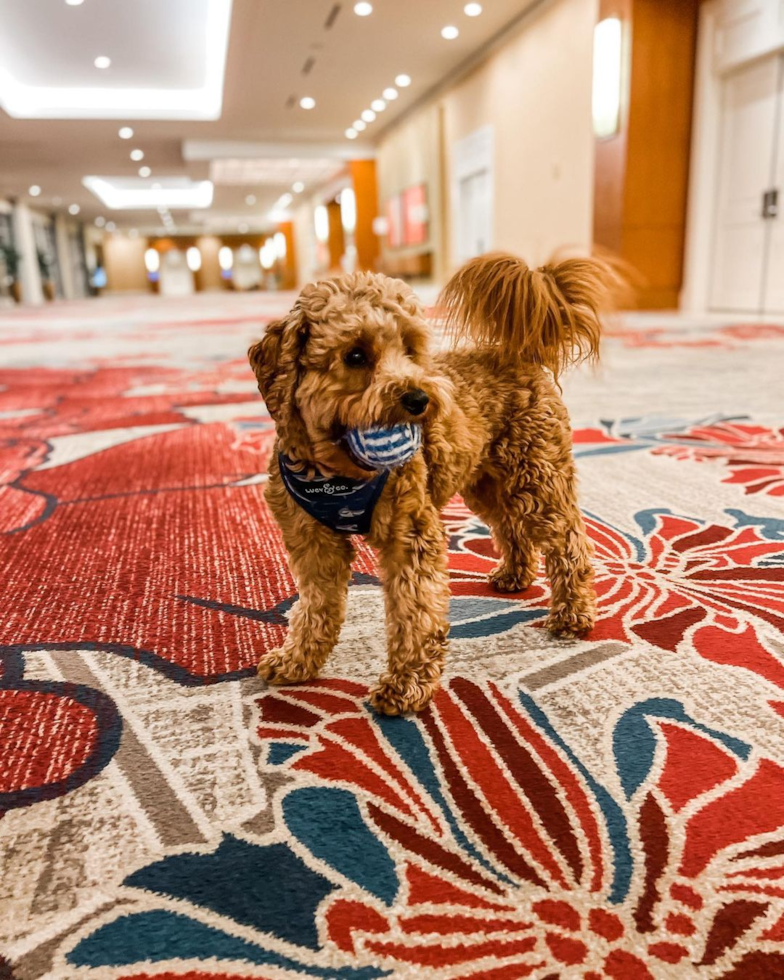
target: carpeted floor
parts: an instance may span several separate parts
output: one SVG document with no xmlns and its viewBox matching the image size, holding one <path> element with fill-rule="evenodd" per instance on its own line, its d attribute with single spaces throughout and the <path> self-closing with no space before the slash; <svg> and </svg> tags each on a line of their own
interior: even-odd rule
<svg viewBox="0 0 784 980">
<path fill-rule="evenodd" d="M 287 307 L 291 297 L 215 296 L 190 302 L 118 298 L 0 316 L 0 978 L 86 980 L 161 978 L 475 978 L 770 978 L 784 972 L 784 327 L 661 317 L 632 317 L 608 340 L 603 368 L 566 379 L 586 511 L 595 546 L 601 619 L 585 642 L 554 641 L 540 630 L 547 593 L 544 580 L 517 597 L 497 597 L 484 582 L 494 557 L 487 531 L 456 499 L 446 512 L 453 586 L 451 658 L 443 691 L 421 718 L 382 720 L 368 713 L 363 696 L 383 664 L 382 602 L 372 554 L 362 551 L 351 587 L 347 628 L 321 682 L 268 692 L 253 675 L 257 656 L 283 636 L 295 591 L 261 491 L 273 433 L 243 354 L 266 320 Z"/>
</svg>

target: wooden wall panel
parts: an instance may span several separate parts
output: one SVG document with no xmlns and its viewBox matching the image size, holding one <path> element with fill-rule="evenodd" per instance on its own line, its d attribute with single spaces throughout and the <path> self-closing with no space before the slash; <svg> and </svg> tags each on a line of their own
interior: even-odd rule
<svg viewBox="0 0 784 980">
<path fill-rule="evenodd" d="M 340 204 L 336 201 L 331 201 L 327 205 L 329 235 L 327 244 L 329 256 L 329 274 L 339 273 L 342 269 L 341 260 L 345 251 L 345 237 L 341 217 Z"/>
<path fill-rule="evenodd" d="M 297 271 L 295 238 L 293 221 L 279 223 L 277 230 L 284 235 L 286 243 L 286 256 L 281 268 L 281 275 L 280 288 L 285 289 L 295 289 L 297 282 Z"/>
<path fill-rule="evenodd" d="M 627 146 L 628 118 L 629 105 L 625 103 L 621 108 L 621 120 L 619 132 L 613 137 L 595 141 L 594 199 L 594 242 L 618 254 L 622 252 L 622 235 L 624 204 L 624 192 Z M 599 20 L 613 16 L 621 18 L 627 32 L 623 42 L 628 46 L 631 40 L 632 0 L 600 0 Z"/>
<path fill-rule="evenodd" d="M 355 241 L 357 252 L 357 268 L 361 270 L 377 271 L 379 259 L 379 240 L 373 230 L 373 221 L 378 213 L 378 190 L 375 159 L 367 160 L 354 160 L 350 162 L 350 170 L 356 201 L 356 218 Z"/>
<path fill-rule="evenodd" d="M 628 104 L 618 136 L 596 143 L 594 241 L 613 250 L 634 265 L 643 278 L 638 304 L 644 308 L 676 308 L 682 283 L 698 9 L 700 0 L 602 0 L 601 17 L 617 14 L 626 18 L 631 44 Z"/>
</svg>

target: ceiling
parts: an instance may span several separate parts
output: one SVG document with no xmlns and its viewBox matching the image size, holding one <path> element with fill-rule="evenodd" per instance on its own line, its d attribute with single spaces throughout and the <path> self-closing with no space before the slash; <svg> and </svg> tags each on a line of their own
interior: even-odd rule
<svg viewBox="0 0 784 980">
<path fill-rule="evenodd" d="M 373 0 L 373 13 L 364 17 L 354 14 L 354 0 L 89 0 L 0 0 L 0 123 L 0 196 L 25 198 L 30 185 L 40 185 L 41 195 L 29 203 L 51 212 L 79 204 L 82 216 L 89 221 L 100 215 L 124 228 L 160 224 L 156 209 L 110 210 L 82 183 L 87 175 L 141 187 L 175 178 L 215 182 L 211 207 L 202 213 L 170 207 L 178 228 L 203 217 L 211 227 L 264 226 L 273 205 L 298 180 L 309 190 L 335 177 L 348 158 L 371 155 L 379 134 L 531 6 L 533 0 L 483 0 L 481 16 L 467 17 L 461 0 Z M 345 130 L 390 86 L 399 92 L 355 140 L 346 139 Z M 450 23 L 460 30 L 456 40 L 444 40 L 440 30 Z M 409 87 L 394 86 L 401 72 L 412 78 Z M 118 137 L 120 126 L 133 127 L 132 139 Z M 299 107 L 303 96 L 316 100 L 312 110 Z M 112 63 L 101 70 L 93 62 L 102 55 Z M 142 150 L 143 160 L 130 160 L 131 150 Z M 139 177 L 139 167 L 150 167 L 151 175 Z M 26 114 L 60 118 L 16 118 Z"/>
</svg>

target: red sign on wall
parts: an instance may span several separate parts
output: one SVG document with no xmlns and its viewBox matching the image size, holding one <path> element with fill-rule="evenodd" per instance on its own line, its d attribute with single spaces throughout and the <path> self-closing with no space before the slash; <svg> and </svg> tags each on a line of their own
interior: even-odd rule
<svg viewBox="0 0 784 980">
<path fill-rule="evenodd" d="M 426 184 L 420 184 L 406 189 L 403 193 L 403 237 L 405 245 L 415 245 L 424 244 L 428 238 L 429 213 L 427 199 Z"/>
</svg>

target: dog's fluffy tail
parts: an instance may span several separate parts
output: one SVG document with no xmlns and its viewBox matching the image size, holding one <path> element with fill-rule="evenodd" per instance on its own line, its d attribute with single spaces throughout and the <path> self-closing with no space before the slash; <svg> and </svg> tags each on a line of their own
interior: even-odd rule
<svg viewBox="0 0 784 980">
<path fill-rule="evenodd" d="M 496 348 L 506 356 L 546 366 L 556 377 L 570 364 L 598 358 L 602 314 L 611 310 L 624 282 L 622 271 L 610 261 L 598 258 L 571 258 L 536 269 L 529 268 L 524 261 L 509 254 L 493 253 L 472 259 L 457 272 L 442 290 L 438 305 L 445 314 L 447 330 L 455 340 L 471 339 L 477 345 Z"/>
</svg>

